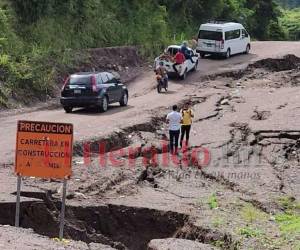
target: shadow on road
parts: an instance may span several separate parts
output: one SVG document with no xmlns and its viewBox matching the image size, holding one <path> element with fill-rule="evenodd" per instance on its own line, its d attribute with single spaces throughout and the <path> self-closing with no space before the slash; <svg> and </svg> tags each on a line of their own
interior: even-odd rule
<svg viewBox="0 0 300 250">
<path fill-rule="evenodd" d="M 118 105 L 109 105 L 109 108 L 107 112 L 103 113 L 99 112 L 96 108 L 82 108 L 76 109 L 71 113 L 73 114 L 80 115 L 97 116 L 104 116 L 111 115 L 128 110 L 134 108 L 134 106 L 131 106 L 129 105 L 125 107 L 121 107 Z"/>
<path fill-rule="evenodd" d="M 219 61 L 227 61 L 225 60 L 229 61 L 239 58 L 248 59 L 252 59 L 256 57 L 256 55 L 254 54 L 250 54 L 252 53 L 246 54 L 241 53 L 239 54 L 235 54 L 233 55 L 229 58 L 228 59 L 224 57 L 217 55 L 208 55 L 203 58 L 200 58 L 200 59 L 199 63 L 202 60 L 209 59 Z"/>
<path fill-rule="evenodd" d="M 171 94 L 175 94 L 177 92 L 175 91 L 169 90 L 166 92 L 167 91 L 163 91 L 160 93 L 159 94 L 167 95 Z"/>
</svg>

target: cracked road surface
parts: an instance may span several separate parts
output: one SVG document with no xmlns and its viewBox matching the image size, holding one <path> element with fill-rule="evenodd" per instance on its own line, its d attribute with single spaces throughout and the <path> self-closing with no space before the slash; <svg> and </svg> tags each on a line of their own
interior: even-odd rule
<svg viewBox="0 0 300 250">
<path fill-rule="evenodd" d="M 206 59 L 200 60 L 198 71 L 190 74 L 185 82 L 177 81 L 170 81 L 169 93 L 165 94 L 157 94 L 155 87 L 155 80 L 152 72 L 147 72 L 134 82 L 129 85 L 129 92 L 130 96 L 129 105 L 123 108 L 114 105 L 107 113 L 101 114 L 82 110 L 78 110 L 71 114 L 65 114 L 62 109 L 50 110 L 45 110 L 0 118 L 1 131 L 0 150 L 0 163 L 10 163 L 13 161 L 15 144 L 16 126 L 18 120 L 26 120 L 49 121 L 74 123 L 75 141 L 96 137 L 102 137 L 125 126 L 127 127 L 137 123 L 140 123 L 151 116 L 149 111 L 162 107 L 167 107 L 184 99 L 190 94 L 201 91 L 201 78 L 206 75 L 211 74 L 216 74 L 225 71 L 239 69 L 245 67 L 251 62 L 259 59 L 290 54 L 300 55 L 300 43 L 294 42 L 253 42 L 253 47 L 250 55 L 241 55 L 235 56 L 228 60 L 216 59 Z M 205 96 L 204 90 L 202 95 Z"/>
<path fill-rule="evenodd" d="M 202 245 L 209 250 L 211 245 L 224 249 L 292 249 L 293 241 L 285 241 L 272 215 L 285 209 L 277 199 L 288 196 L 292 205 L 300 199 L 300 144 L 299 113 L 300 77 L 299 66 L 292 61 L 296 58 L 286 58 L 280 62 L 287 65 L 288 70 L 267 70 L 262 67 L 236 73 L 255 61 L 291 54 L 300 57 L 300 42 L 254 42 L 251 54 L 236 56 L 228 60 L 218 60 L 210 58 L 201 60 L 198 71 L 188 75 L 187 81 L 171 80 L 168 93 L 157 94 L 153 72 L 147 72 L 128 86 L 131 96 L 128 107 L 112 106 L 108 112 L 102 114 L 84 110 L 76 110 L 71 114 L 65 114 L 62 109 L 43 110 L 0 118 L 1 129 L 0 152 L 0 202 L 1 224 L 11 224 L 11 211 L 14 207 L 16 179 L 11 168 L 13 164 L 17 119 L 74 123 L 76 147 L 73 167 L 74 177 L 68 182 L 67 221 L 66 233 L 68 238 L 90 242 L 98 242 L 121 249 L 145 249 L 150 240 L 168 237 L 186 239 L 191 241 L 168 239 L 163 244 L 195 245 L 195 239 L 210 246 Z M 209 149 L 211 156 L 210 166 L 199 169 L 199 165 L 190 168 L 178 167 L 178 163 L 170 162 L 170 168 L 144 168 L 145 163 L 140 151 L 134 153 L 135 168 L 117 168 L 110 162 L 99 171 L 98 156 L 92 157 L 90 167 L 86 167 L 80 153 L 82 141 L 96 140 L 108 137 L 112 146 L 117 145 L 126 150 L 131 146 L 155 146 L 161 159 L 166 156 L 159 143 L 166 139 L 167 131 L 163 118 L 173 103 L 181 104 L 187 100 L 192 100 L 195 119 L 192 127 L 190 145 L 193 150 L 203 145 Z M 57 208 L 51 197 L 60 197 L 61 191 L 59 184 L 53 181 L 24 178 L 22 190 L 30 191 L 22 196 L 24 213 L 22 225 L 33 229 L 38 233 L 52 237 L 56 232 Z M 249 224 L 262 230 L 264 234 L 255 238 L 241 236 L 240 229 L 248 230 Z M 41 226 L 40 219 L 47 224 L 46 228 Z M 274 60 L 268 60 L 267 64 L 273 66 Z M 184 159 L 182 155 L 179 161 L 181 165 Z M 46 197 L 42 191 L 50 191 Z"/>
</svg>

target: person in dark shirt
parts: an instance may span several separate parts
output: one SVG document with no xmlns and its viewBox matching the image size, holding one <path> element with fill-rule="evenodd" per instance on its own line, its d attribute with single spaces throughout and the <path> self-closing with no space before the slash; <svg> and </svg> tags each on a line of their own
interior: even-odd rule
<svg viewBox="0 0 300 250">
<path fill-rule="evenodd" d="M 157 67 L 155 71 L 156 75 L 160 75 L 162 78 L 164 82 L 165 86 L 168 86 L 168 76 L 167 71 L 165 67 L 163 62 L 161 60 L 159 63 L 158 69 Z"/>
<path fill-rule="evenodd" d="M 187 43 L 188 42 L 184 41 L 181 47 L 181 51 L 184 55 L 186 59 L 188 59 L 193 63 L 195 63 L 192 58 L 189 52 L 189 50 L 187 46 Z"/>
</svg>

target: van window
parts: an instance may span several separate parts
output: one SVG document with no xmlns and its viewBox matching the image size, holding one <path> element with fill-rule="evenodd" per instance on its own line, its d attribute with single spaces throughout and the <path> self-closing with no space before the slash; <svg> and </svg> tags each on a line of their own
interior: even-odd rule
<svg viewBox="0 0 300 250">
<path fill-rule="evenodd" d="M 198 37 L 199 39 L 212 40 L 221 41 L 223 39 L 223 35 L 222 32 L 214 31 L 200 30 L 199 33 Z"/>
<path fill-rule="evenodd" d="M 230 40 L 240 38 L 241 30 L 237 29 L 239 30 L 234 30 L 225 32 L 225 40 Z"/>
<path fill-rule="evenodd" d="M 244 37 L 248 37 L 249 35 L 246 30 L 243 29 L 242 32 L 242 36 Z"/>
</svg>

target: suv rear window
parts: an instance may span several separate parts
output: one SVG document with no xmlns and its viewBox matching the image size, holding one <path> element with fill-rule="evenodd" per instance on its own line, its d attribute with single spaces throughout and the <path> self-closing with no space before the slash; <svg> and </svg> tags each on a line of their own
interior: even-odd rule
<svg viewBox="0 0 300 250">
<path fill-rule="evenodd" d="M 210 40 L 221 41 L 223 38 L 223 36 L 222 32 L 214 31 L 201 30 L 200 29 L 198 38 L 201 39 Z"/>
<path fill-rule="evenodd" d="M 178 50 L 179 49 L 175 48 L 170 47 L 168 50 L 168 53 L 173 56 L 175 56 L 178 51 Z"/>
<path fill-rule="evenodd" d="M 86 76 L 77 75 L 75 76 L 71 76 L 68 84 L 71 85 L 90 85 L 91 83 L 91 79 L 92 77 L 90 75 Z"/>
</svg>

